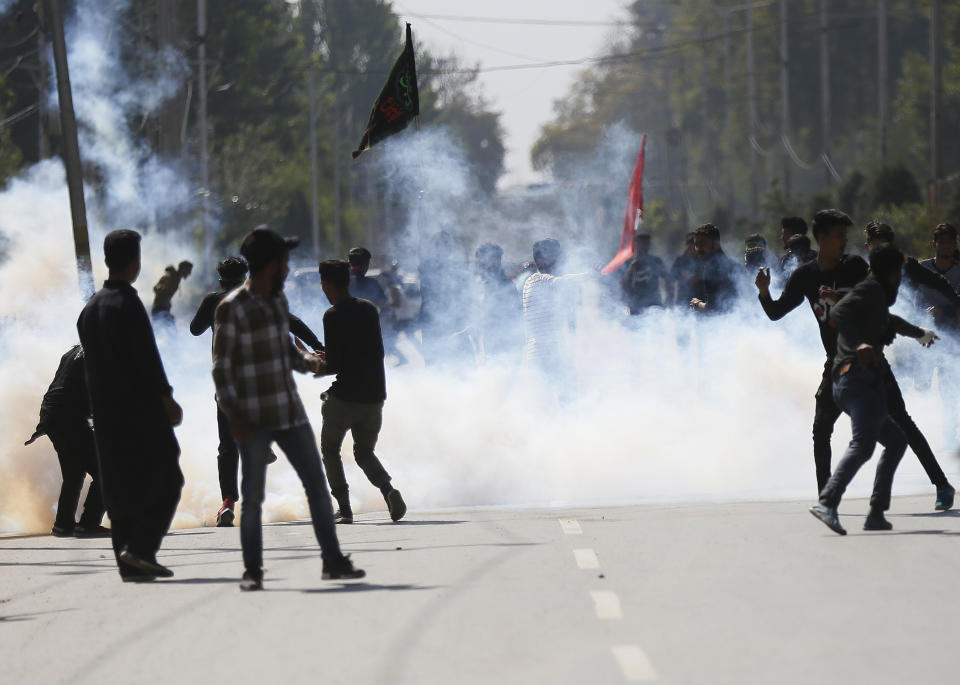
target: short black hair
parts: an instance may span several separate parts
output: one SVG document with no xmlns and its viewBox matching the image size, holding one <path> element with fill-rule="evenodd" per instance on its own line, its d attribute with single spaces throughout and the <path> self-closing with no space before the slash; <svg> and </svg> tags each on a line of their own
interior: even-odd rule
<svg viewBox="0 0 960 685">
<path fill-rule="evenodd" d="M 127 229 L 113 230 L 105 236 L 103 245 L 106 265 L 110 271 L 120 271 L 128 266 L 140 256 L 141 235 L 135 231 Z"/>
<path fill-rule="evenodd" d="M 349 250 L 348 255 L 348 261 L 350 265 L 358 266 L 369 263 L 372 258 L 370 251 L 363 247 L 354 247 Z"/>
<path fill-rule="evenodd" d="M 854 224 L 848 215 L 841 211 L 836 209 L 825 209 L 817 212 L 813 218 L 812 227 L 812 231 L 815 238 L 819 241 L 819 236 L 838 226 L 848 227 Z"/>
<path fill-rule="evenodd" d="M 793 234 L 787 242 L 787 250 L 791 252 L 801 251 L 804 252 L 809 252 L 811 248 L 811 243 L 808 236 L 800 234 Z"/>
<path fill-rule="evenodd" d="M 705 223 L 696 228 L 694 232 L 694 237 L 703 236 L 716 240 L 720 239 L 720 231 L 718 227 L 711 223 Z"/>
<path fill-rule="evenodd" d="M 877 245 L 870 249 L 869 254 L 869 260 L 871 271 L 876 275 L 883 278 L 896 271 L 902 268 L 905 258 L 903 253 L 892 243 L 888 242 L 884 242 Z"/>
<path fill-rule="evenodd" d="M 941 223 L 936 226 L 933 235 L 934 243 L 942 237 L 947 237 L 957 239 L 958 235 L 957 229 L 949 223 Z"/>
<path fill-rule="evenodd" d="M 865 228 L 865 233 L 867 242 L 878 239 L 890 243 L 894 242 L 895 238 L 895 233 L 891 225 L 875 220 L 868 223 Z"/>
<path fill-rule="evenodd" d="M 319 262 L 318 270 L 322 280 L 332 284 L 342 286 L 349 286 L 350 280 L 350 268 L 347 261 L 338 259 L 332 259 Z"/>
<path fill-rule="evenodd" d="M 553 238 L 548 238 L 536 242 L 533 246 L 533 253 L 534 261 L 537 263 L 538 267 L 542 264 L 549 267 L 558 261 L 562 250 L 559 241 Z"/>
<path fill-rule="evenodd" d="M 220 262 L 217 267 L 217 272 L 220 280 L 228 284 L 239 283 L 246 277 L 248 270 L 247 264 L 242 258 L 233 256 Z"/>
<path fill-rule="evenodd" d="M 791 231 L 790 235 L 806 235 L 808 230 L 807 224 L 803 218 L 794 216 L 784 217 L 781 220 L 781 228 Z"/>
</svg>

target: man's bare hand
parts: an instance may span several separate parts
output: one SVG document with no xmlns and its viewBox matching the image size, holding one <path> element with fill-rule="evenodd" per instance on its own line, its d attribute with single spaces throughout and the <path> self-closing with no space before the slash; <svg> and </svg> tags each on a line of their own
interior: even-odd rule
<svg viewBox="0 0 960 685">
<path fill-rule="evenodd" d="M 835 304 L 842 298 L 839 292 L 829 286 L 821 285 L 818 291 L 818 295 L 820 299 L 829 301 L 834 304 Z"/>
<path fill-rule="evenodd" d="M 938 335 L 932 330 L 928 329 L 922 329 L 924 334 L 916 339 L 918 343 L 927 348 L 929 348 L 935 341 L 940 339 Z"/>
<path fill-rule="evenodd" d="M 182 409 L 178 403 L 173 400 L 172 396 L 161 396 L 161 402 L 171 426 L 177 427 L 182 423 L 183 415 Z"/>
<path fill-rule="evenodd" d="M 700 311 L 701 312 L 705 311 L 707 307 L 707 303 L 697 298 L 692 298 L 689 303 L 690 308 L 696 311 Z"/>
<path fill-rule="evenodd" d="M 877 363 L 877 355 L 874 346 L 864 343 L 857 348 L 856 352 L 858 364 L 863 368 L 868 369 L 874 367 Z"/>
<path fill-rule="evenodd" d="M 771 281 L 770 269 L 761 267 L 758 271 L 757 275 L 755 279 L 755 284 L 761 296 L 765 297 L 769 297 L 769 288 Z"/>
</svg>

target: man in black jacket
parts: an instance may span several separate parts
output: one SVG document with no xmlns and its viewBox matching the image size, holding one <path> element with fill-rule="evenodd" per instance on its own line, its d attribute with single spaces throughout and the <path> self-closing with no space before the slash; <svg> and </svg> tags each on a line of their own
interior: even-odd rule
<svg viewBox="0 0 960 685">
<path fill-rule="evenodd" d="M 689 303 L 690 308 L 694 311 L 708 314 L 728 312 L 734 307 L 737 296 L 737 289 L 735 275 L 741 270 L 737 264 L 722 252 L 719 229 L 710 223 L 699 226 L 694 233 L 694 257 L 695 274 L 691 284 L 693 296 Z"/>
<path fill-rule="evenodd" d="M 110 277 L 89 301 L 79 316 L 77 327 L 86 358 L 86 377 L 92 409 L 103 496 L 112 525 L 113 548 L 123 581 L 140 581 L 172 576 L 173 572 L 156 562 L 156 554 L 171 523 L 184 481 L 178 462 L 180 449 L 172 428 L 182 421 L 182 410 L 173 399 L 147 312 L 132 285 L 140 273 L 140 234 L 126 229 L 108 233 L 103 244 Z"/>
<path fill-rule="evenodd" d="M 63 355 L 54 378 L 42 400 L 39 422 L 35 432 L 25 444 L 31 444 L 43 435 L 47 435 L 56 450 L 63 478 L 52 535 L 58 537 L 110 537 L 110 531 L 100 525 L 105 510 L 102 501 L 93 432 L 88 422 L 90 411 L 84 369 L 84 354 L 81 345 L 75 345 Z M 74 518 L 86 474 L 91 474 L 92 480 L 78 525 Z"/>
<path fill-rule="evenodd" d="M 235 519 L 235 505 L 240 497 L 238 481 L 239 451 L 231 432 L 227 417 L 217 405 L 218 445 L 218 473 L 222 500 L 222 505 L 216 516 L 216 527 L 232 527 Z M 205 296 L 190 325 L 190 331 L 195 336 L 201 335 L 207 330 L 213 327 L 216 307 L 231 290 L 243 283 L 248 271 L 247 264 L 240 257 L 229 257 L 218 264 L 217 269 L 221 290 Z M 296 338 L 303 341 L 315 351 L 323 350 L 323 345 L 312 331 L 296 316 L 288 314 L 290 333 Z M 271 450 L 267 463 L 273 463 L 278 459 Z"/>
<path fill-rule="evenodd" d="M 400 493 L 392 486 L 391 479 L 374 452 L 382 422 L 382 409 L 386 398 L 383 345 L 376 307 L 368 301 L 351 296 L 349 265 L 341 260 L 327 260 L 318 264 L 322 288 L 331 306 L 324 315 L 325 357 L 318 375 L 336 375 L 336 379 L 323 397 L 321 441 L 321 452 L 332 494 L 340 507 L 335 516 L 338 523 L 348 524 L 354 521 L 340 450 L 347 431 L 353 435 L 355 460 L 370 482 L 382 492 L 393 522 L 405 516 L 406 506 Z"/>
<path fill-rule="evenodd" d="M 818 259 L 799 266 L 788 279 L 780 298 L 773 300 L 769 292 L 770 270 L 760 270 L 756 279 L 760 303 L 768 317 L 775 322 L 797 307 L 806 298 L 818 320 L 821 338 L 827 356 L 820 385 L 816 394 L 816 406 L 813 427 L 814 454 L 818 491 L 822 491 L 831 475 L 831 438 L 834 425 L 842 412 L 833 399 L 831 371 L 836 354 L 837 330 L 829 321 L 830 309 L 868 275 L 868 266 L 861 257 L 846 254 L 847 231 L 852 222 L 846 214 L 833 208 L 817 212 L 813 221 L 813 233 L 819 247 Z M 910 445 L 937 491 L 936 510 L 946 510 L 953 506 L 954 492 L 925 439 L 907 412 L 897 383 L 891 372 L 886 378 L 889 411 L 906 434 Z"/>
<path fill-rule="evenodd" d="M 864 530 L 891 530 L 892 526 L 883 514 L 889 507 L 894 472 L 907 446 L 907 438 L 887 409 L 887 374 L 891 373 L 882 348 L 891 342 L 896 334 L 915 338 L 922 345 L 929 347 L 937 337 L 932 331 L 921 329 L 888 312 L 894 303 L 900 283 L 904 256 L 893 244 L 883 244 L 870 249 L 871 274 L 832 308 L 829 317 L 838 329 L 837 351 L 832 370 L 834 396 L 838 406 L 851 417 L 852 438 L 844 455 L 820 496 L 819 501 L 810 512 L 837 534 L 846 534 L 838 519 L 837 508 L 845 490 L 861 466 L 871 457 L 877 442 L 885 446 L 878 464 L 869 513 L 864 524 Z"/>
</svg>

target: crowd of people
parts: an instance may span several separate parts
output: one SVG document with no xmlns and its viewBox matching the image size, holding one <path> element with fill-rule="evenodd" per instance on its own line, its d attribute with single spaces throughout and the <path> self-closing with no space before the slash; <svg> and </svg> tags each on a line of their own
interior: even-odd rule
<svg viewBox="0 0 960 685">
<path fill-rule="evenodd" d="M 354 522 L 340 449 L 348 431 L 352 434 L 356 464 L 382 495 L 393 522 L 404 517 L 407 505 L 375 451 L 386 394 L 384 359 L 388 353 L 406 361 L 397 344 L 402 331 L 412 340 L 411 316 L 401 314 L 406 293 L 395 264 L 375 278 L 368 274 L 373 255 L 364 247 L 351 248 L 346 259 L 319 262 L 320 286 L 330 306 L 323 317 L 323 341 L 290 311 L 284 292 L 291 252 L 299 243 L 261 225 L 243 238 L 239 257 L 227 257 L 216 266 L 221 289 L 204 297 L 189 327 L 194 337 L 213 330 L 212 359 L 219 442 L 217 457 L 222 503 L 216 525 L 233 526 L 235 505 L 241 501 L 240 533 L 244 567 L 241 589 L 259 590 L 263 583 L 261 516 L 267 465 L 277 459 L 270 446 L 277 444 L 302 481 L 323 562 L 323 579 L 358 578 L 364 575 L 340 549 L 335 525 Z M 955 492 L 923 434 L 907 411 L 899 384 L 882 351 L 897 334 L 956 351 L 960 325 L 960 260 L 957 229 L 940 223 L 931 236 L 934 256 L 921 262 L 903 256 L 891 226 L 874 221 L 865 228 L 868 261 L 847 251 L 851 218 L 832 208 L 813 216 L 811 242 L 805 220 L 788 216 L 781 221 L 782 257 L 775 257 L 758 233 L 745 239 L 742 263 L 724 254 L 719 228 L 706 223 L 687 235 L 684 252 L 669 267 L 651 251 L 652 236 L 636 234 L 633 257 L 607 284 L 619 290 L 625 315 L 638 316 L 657 308 L 680 307 L 695 316 L 724 315 L 743 303 L 751 279 L 762 311 L 774 322 L 807 301 L 817 321 L 826 358 L 815 404 L 812 435 L 818 502 L 810 511 L 833 530 L 844 534 L 836 511 L 844 491 L 879 442 L 883 445 L 865 530 L 890 530 L 886 517 L 894 474 L 907 446 L 915 453 L 936 491 L 935 510 L 951 509 Z M 58 453 L 63 479 L 52 535 L 111 538 L 121 579 L 138 583 L 173 575 L 155 556 L 171 523 L 183 484 L 175 428 L 183 418 L 165 373 L 150 318 L 132 285 L 140 273 L 140 235 L 123 229 L 106 235 L 103 250 L 110 277 L 82 310 L 77 325 L 80 342 L 64 355 L 41 405 L 40 421 L 28 444 L 47 434 Z M 571 301 L 576 301 L 578 284 L 598 273 L 563 273 L 563 247 L 553 238 L 534 243 L 531 262 L 508 274 L 500 245 L 486 243 L 476 248 L 472 287 L 450 287 L 465 277 L 440 256 L 450 251 L 453 237 L 441 232 L 419 263 L 420 349 L 427 364 L 438 364 L 466 353 L 478 359 L 520 363 L 555 382 L 560 404 L 569 400 Z M 936 372 L 952 441 L 956 438 L 956 374 L 947 354 L 929 367 L 909 370 L 922 390 Z M 292 377 L 292 371 L 336 378 L 323 396 L 319 446 Z M 193 265 L 168 266 L 154 290 L 153 325 L 174 325 L 170 302 Z M 830 441 L 841 413 L 849 415 L 854 435 L 840 461 L 833 466 Z M 922 327 L 891 314 L 903 275 Z M 93 479 L 79 523 L 75 516 L 85 475 Z M 101 526 L 104 513 L 109 514 L 111 529 Z"/>
</svg>

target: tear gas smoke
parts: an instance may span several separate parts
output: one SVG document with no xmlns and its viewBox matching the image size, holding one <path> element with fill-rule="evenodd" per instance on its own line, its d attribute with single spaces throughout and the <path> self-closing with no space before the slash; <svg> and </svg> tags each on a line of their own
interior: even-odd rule
<svg viewBox="0 0 960 685">
<path fill-rule="evenodd" d="M 683 500 L 813 498 L 815 485 L 810 428 L 824 354 L 807 305 L 775 325 L 763 317 L 745 273 L 742 305 L 728 317 L 696 318 L 684 311 L 653 311 L 641 317 L 625 317 L 599 278 L 587 278 L 568 304 L 575 323 L 567 389 L 527 372 L 517 360 L 478 364 L 472 349 L 440 364 L 422 365 L 409 337 L 400 346 L 414 362 L 387 369 L 388 394 L 378 452 L 411 506 L 417 509 L 487 505 L 532 506 Z M 123 83 L 117 45 L 102 38 L 115 10 L 90 0 L 82 3 L 69 35 L 77 111 L 83 128 L 82 159 L 97 166 L 104 183 L 90 201 L 90 230 L 97 282 L 105 277 L 101 245 L 106 231 L 122 227 L 144 228 L 142 276 L 136 284 L 149 307 L 152 287 L 165 265 L 189 258 L 197 266 L 173 302 L 178 331 L 158 334 L 162 358 L 185 417 L 178 431 L 186 482 L 174 526 L 210 525 L 220 502 L 216 463 L 217 434 L 208 336 L 193 338 L 185 330 L 215 264 L 202 264 L 184 233 L 155 231 L 156 216 L 189 202 L 189 178 L 152 157 L 126 135 L 125 115 L 173 93 L 183 72 L 169 56 L 155 83 Z M 0 265 L 0 407 L 0 531 L 49 531 L 61 479 L 54 450 L 47 439 L 24 448 L 60 355 L 77 340 L 75 322 L 82 305 L 77 291 L 67 192 L 59 159 L 29 168 L 0 195 L 0 232 L 8 239 L 9 258 Z M 447 133 L 427 127 L 421 133 L 393 138 L 367 154 L 385 183 L 387 199 L 404 209 L 386 228 L 391 238 L 382 245 L 367 245 L 376 256 L 393 254 L 411 271 L 442 229 L 456 240 L 445 258 L 459 265 L 449 289 L 469 288 L 472 251 L 483 242 L 498 242 L 506 249 L 505 265 L 528 261 L 533 241 L 550 236 L 562 239 L 569 271 L 589 268 L 609 256 L 617 244 L 620 204 L 612 221 L 597 209 L 599 188 L 626 188 L 638 136 L 618 126 L 607 131 L 594 161 L 583 168 L 584 180 L 494 202 L 479 195 L 464 156 Z M 302 487 L 284 459 L 269 468 L 265 519 L 275 521 L 308 515 Z M 357 512 L 385 508 L 379 494 L 352 463 L 349 436 L 343 450 Z M 940 433 L 940 409 L 932 391 L 922 396 L 908 392 L 907 404 L 936 447 Z M 317 286 L 303 286 L 291 292 L 291 310 L 317 329 L 327 304 Z M 299 376 L 297 381 L 309 415 L 319 431 L 321 394 L 330 380 Z M 928 487 L 915 458 L 906 457 L 897 475 L 896 492 L 913 492 Z M 906 340 L 893 347 L 896 359 L 917 359 L 928 369 L 935 355 Z M 835 460 L 849 438 L 849 420 L 841 418 L 834 437 Z M 855 481 L 851 495 L 869 492 L 871 466 Z M 554 398 L 560 389 L 572 399 L 561 406 Z"/>
</svg>

